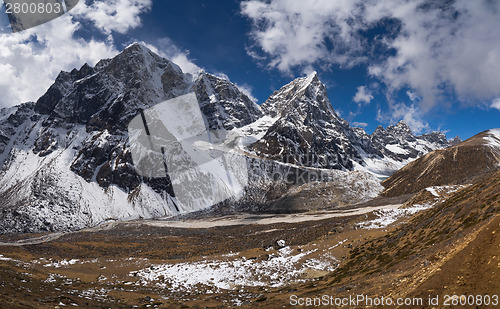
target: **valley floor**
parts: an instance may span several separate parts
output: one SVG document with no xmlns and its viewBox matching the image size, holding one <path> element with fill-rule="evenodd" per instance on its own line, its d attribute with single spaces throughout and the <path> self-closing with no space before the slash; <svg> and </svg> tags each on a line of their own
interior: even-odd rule
<svg viewBox="0 0 500 309">
<path fill-rule="evenodd" d="M 470 232 L 454 236 L 399 259 L 397 263 L 384 261 L 391 252 L 391 246 L 380 246 L 384 239 L 389 239 L 419 211 L 414 204 L 401 209 L 394 205 L 365 205 L 360 208 L 285 215 L 252 214 L 169 221 L 157 220 L 107 223 L 98 227 L 75 232 L 32 235 L 1 235 L 0 240 L 0 307 L 13 308 L 50 308 L 72 306 L 95 308 L 220 308 L 240 306 L 272 308 L 293 307 L 293 300 L 327 296 L 342 297 L 365 295 L 373 297 L 407 297 L 427 299 L 428 295 L 439 296 L 442 308 L 444 294 L 500 294 L 499 274 L 500 216 L 495 216 L 471 228 Z M 376 257 L 372 259 L 368 253 L 377 248 Z"/>
</svg>

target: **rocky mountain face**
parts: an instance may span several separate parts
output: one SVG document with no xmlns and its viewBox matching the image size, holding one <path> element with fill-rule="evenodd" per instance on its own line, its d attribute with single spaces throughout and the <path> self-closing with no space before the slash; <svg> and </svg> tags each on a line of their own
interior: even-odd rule
<svg viewBox="0 0 500 309">
<path fill-rule="evenodd" d="M 458 144 L 462 142 L 461 138 L 458 136 L 455 137 L 449 141 L 450 146 L 453 146 Z"/>
<path fill-rule="evenodd" d="M 247 125 L 254 122 L 262 116 L 263 114 L 258 105 L 253 102 L 234 85 L 228 81 L 211 74 L 204 73 L 199 75 L 194 84 L 194 88 L 196 92 L 202 114 L 206 117 L 209 125 L 209 129 L 215 129 L 222 128 L 229 130 Z"/>
<path fill-rule="evenodd" d="M 316 72 L 306 77 L 299 78 L 284 86 L 279 90 L 274 92 L 261 107 L 265 114 L 275 119 L 273 123 L 262 138 L 250 147 L 257 155 L 271 159 L 304 166 L 332 169 L 367 171 L 380 176 L 388 176 L 409 162 L 433 150 L 445 148 L 450 145 L 444 134 L 437 132 L 415 136 L 403 121 L 394 126 L 390 126 L 385 129 L 380 125 L 370 136 L 362 128 L 353 128 L 336 114 L 328 98 L 325 87 L 320 81 Z"/>
<path fill-rule="evenodd" d="M 379 151 L 382 155 L 398 161 L 403 161 L 412 158 L 416 158 L 421 156 L 424 154 L 437 148 L 445 148 L 449 146 L 449 143 L 446 138 L 445 135 L 439 132 L 433 132 L 428 134 L 424 134 L 420 136 L 416 136 L 412 133 L 410 128 L 401 120 L 396 126 L 388 126 L 385 130 L 382 126 L 378 126 L 371 136 L 371 140 L 375 149 Z"/>
<path fill-rule="evenodd" d="M 242 205 L 246 207 L 266 204 L 268 200 L 277 200 L 293 186 L 305 186 L 308 181 L 317 180 L 352 184 L 339 191 L 348 192 L 355 202 L 372 198 L 382 190 L 375 177 L 362 171 L 385 175 L 430 150 L 449 146 L 443 134 L 437 133 L 415 137 L 404 123 L 386 129 L 380 128 L 370 136 L 360 128 L 352 128 L 334 112 L 323 85 L 316 74 L 294 80 L 276 92 L 260 107 L 253 102 L 231 82 L 205 72 L 200 72 L 194 76 L 185 73 L 176 65 L 138 44 L 134 44 L 112 59 L 102 60 L 93 67 L 87 65 L 69 72 L 61 72 L 53 84 L 39 100 L 0 111 L 0 197 L 3 202 L 0 207 L 0 232 L 31 232 L 49 230 L 70 230 L 94 225 L 107 220 L 161 217 L 177 214 L 176 196 L 170 178 L 148 178 L 137 173 L 132 157 L 127 127 L 134 117 L 164 101 L 190 93 L 195 93 L 207 130 L 224 132 L 233 148 L 245 156 L 248 178 L 245 194 L 241 201 L 230 200 L 218 206 Z M 292 175 L 292 179 L 276 179 L 276 175 Z M 181 213 L 189 210 L 180 208 Z"/>
<path fill-rule="evenodd" d="M 194 91 L 200 103 L 200 109 L 206 113 L 207 127 L 235 128 L 251 122 L 261 115 L 260 108 L 228 81 L 201 71 L 197 76 L 185 75 L 177 65 L 158 56 L 139 44 L 134 44 L 112 59 L 102 60 L 93 67 L 87 65 L 69 72 L 61 72 L 54 83 L 37 102 L 27 103 L 13 108 L 0 110 L 0 196 L 3 201 L 0 211 L 0 231 L 7 232 L 75 229 L 94 225 L 109 219 L 119 219 L 166 216 L 175 214 L 172 188 L 167 179 L 142 177 L 137 174 L 131 156 L 127 133 L 127 125 L 141 110 L 177 96 Z"/>
<path fill-rule="evenodd" d="M 438 150 L 429 153 L 405 166 L 383 182 L 385 188 L 384 195 L 389 196 L 396 196 L 409 193 L 414 193 L 431 186 L 436 186 L 466 184 L 477 182 L 478 179 L 483 178 L 496 171 L 500 170 L 500 129 L 493 129 L 478 134 L 465 141 L 446 149 Z"/>
<path fill-rule="evenodd" d="M 352 132 L 347 122 L 336 115 L 327 96 L 325 86 L 319 81 L 318 74 L 314 73 L 309 76 L 297 79 L 273 93 L 267 101 L 262 104 L 262 108 L 267 115 L 277 119 L 263 137 L 251 146 L 257 155 L 272 159 L 303 166 L 336 169 L 353 170 L 353 161 L 361 162 L 362 158 L 355 149 L 352 140 Z"/>
</svg>

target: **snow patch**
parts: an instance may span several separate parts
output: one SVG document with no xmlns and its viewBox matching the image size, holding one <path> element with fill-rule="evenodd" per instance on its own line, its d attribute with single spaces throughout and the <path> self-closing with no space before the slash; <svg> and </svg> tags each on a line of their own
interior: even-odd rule
<svg viewBox="0 0 500 309">
<path fill-rule="evenodd" d="M 50 263 L 43 265 L 45 267 L 50 267 L 59 268 L 63 266 L 73 265 L 81 261 L 78 259 L 72 259 L 68 260 L 64 259 L 63 260 Z"/>
<path fill-rule="evenodd" d="M 451 185 L 447 186 L 436 186 L 425 188 L 429 192 L 435 197 L 433 201 L 428 202 L 421 204 L 415 204 L 409 207 L 404 208 L 388 209 L 381 209 L 374 212 L 377 218 L 358 224 L 358 227 L 368 229 L 385 228 L 399 219 L 408 216 L 410 216 L 418 212 L 431 208 L 443 200 L 442 196 L 446 194 L 450 194 L 470 185 Z"/>
<path fill-rule="evenodd" d="M 412 215 L 422 210 L 428 209 L 435 205 L 435 203 L 426 203 L 422 204 L 416 204 L 411 207 L 406 208 L 390 209 L 381 209 L 376 211 L 375 214 L 378 217 L 369 221 L 360 223 L 358 226 L 362 228 L 369 229 L 385 228 L 399 219 L 403 217 Z"/>
<path fill-rule="evenodd" d="M 488 132 L 488 135 L 485 137 L 483 138 L 487 141 L 487 145 L 500 151 L 500 129 L 492 129 L 486 132 Z"/>
<path fill-rule="evenodd" d="M 402 155 L 408 154 L 408 151 L 402 148 L 397 144 L 389 144 L 385 146 L 385 148 L 394 153 L 399 154 L 404 154 Z"/>
<path fill-rule="evenodd" d="M 239 256 L 232 260 L 203 260 L 203 261 L 153 265 L 137 272 L 131 272 L 129 276 L 139 276 L 140 278 L 136 285 L 146 285 L 153 283 L 162 288 L 166 288 L 175 291 L 202 292 L 217 292 L 221 290 L 233 290 L 243 286 L 262 287 L 279 287 L 294 282 L 302 282 L 306 280 L 300 278 L 306 269 L 314 269 L 331 271 L 336 268 L 336 264 L 332 263 L 337 261 L 332 255 L 325 255 L 318 259 L 305 259 L 306 256 L 316 251 L 316 249 L 299 253 L 287 246 L 274 253 L 269 254 L 266 259 L 249 259 Z"/>
<path fill-rule="evenodd" d="M 8 258 L 4 256 L 1 254 L 0 255 L 0 260 L 3 261 L 12 261 L 19 262 L 19 261 L 14 259 Z"/>
</svg>

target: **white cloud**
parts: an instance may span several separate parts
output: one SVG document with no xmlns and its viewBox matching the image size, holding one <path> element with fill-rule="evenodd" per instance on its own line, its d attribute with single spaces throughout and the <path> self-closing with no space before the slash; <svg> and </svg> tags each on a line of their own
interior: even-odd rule
<svg viewBox="0 0 500 309">
<path fill-rule="evenodd" d="M 152 0 L 119 0 L 97 1 L 90 1 L 81 1 L 71 12 L 71 13 L 92 21 L 96 27 L 102 30 L 105 34 L 109 34 L 113 32 L 117 32 L 123 34 L 129 30 L 137 27 L 141 25 L 141 20 L 139 15 L 151 9 L 152 4 Z"/>
<path fill-rule="evenodd" d="M 415 92 L 411 91 L 407 91 L 406 93 L 409 98 L 412 102 L 418 100 L 419 98 L 417 94 Z"/>
<path fill-rule="evenodd" d="M 216 75 L 216 76 L 225 80 L 230 81 L 230 79 L 228 75 L 224 73 L 220 72 L 217 72 L 213 74 Z"/>
<path fill-rule="evenodd" d="M 287 73 L 292 67 L 306 65 L 324 59 L 337 62 L 346 65 L 351 65 L 359 60 L 344 56 L 345 50 L 350 50 L 351 54 L 361 46 L 355 41 L 350 39 L 352 27 L 349 20 L 355 17 L 357 2 L 348 0 L 332 1 L 328 0 L 308 1 L 300 1 L 276 0 L 265 2 L 253 0 L 241 3 L 241 12 L 253 21 L 253 30 L 251 35 L 263 52 L 270 56 L 270 66 L 275 67 Z M 328 51 L 324 44 L 325 40 L 332 42 L 333 51 Z M 257 58 L 262 57 L 254 52 L 249 54 Z"/>
<path fill-rule="evenodd" d="M 242 92 L 251 100 L 256 103 L 258 102 L 258 99 L 257 98 L 253 96 L 252 92 L 253 88 L 249 85 L 247 84 L 243 84 L 241 85 L 230 80 L 229 76 L 227 74 L 220 72 L 216 72 L 215 75 L 232 83 Z"/>
<path fill-rule="evenodd" d="M 80 22 L 92 8 L 81 2 L 69 13 L 40 26 L 16 33 L 0 33 L 0 72 L 2 72 L 0 79 L 0 107 L 11 106 L 24 102 L 37 100 L 54 81 L 58 73 L 62 70 L 69 70 L 87 63 L 93 65 L 101 59 L 111 57 L 119 53 L 113 46 L 113 37 L 109 34 L 106 39 L 100 40 L 95 38 L 88 40 L 76 37 L 75 33 L 81 26 Z M 130 14 L 131 10 L 126 6 L 127 0 L 116 1 L 116 9 L 107 16 L 109 23 L 116 23 L 117 27 L 113 29 L 102 24 L 96 24 L 101 32 L 107 34 L 108 31 L 124 31 L 139 25 L 136 15 Z M 137 7 L 138 1 L 130 0 L 131 5 Z M 130 25 L 126 26 L 125 16 L 130 19 Z M 98 6 L 101 1 L 95 1 L 94 5 Z M 133 11 L 138 14 L 144 10 Z M 147 1 L 143 1 L 144 5 L 147 5 Z M 121 13 L 125 9 L 128 13 Z"/>
<path fill-rule="evenodd" d="M 147 47 L 154 52 L 159 55 L 163 57 L 168 59 L 181 67 L 182 71 L 188 73 L 195 74 L 202 69 L 193 62 L 189 57 L 189 51 L 180 49 L 171 39 L 167 37 L 163 37 L 152 44 L 141 41 L 140 43 Z"/>
<path fill-rule="evenodd" d="M 241 85 L 236 83 L 235 82 L 236 87 L 242 92 L 251 100 L 256 103 L 258 102 L 258 99 L 252 94 L 253 88 L 250 86 L 246 84 Z"/>
<path fill-rule="evenodd" d="M 170 57 L 166 57 L 170 60 L 180 66 L 183 71 L 192 74 L 197 72 L 201 69 L 189 59 L 188 58 L 188 54 L 180 53 Z"/>
<path fill-rule="evenodd" d="M 15 105 L 27 101 L 35 101 L 42 95 L 53 82 L 58 73 L 63 69 L 69 70 L 75 67 L 79 67 L 86 62 L 92 65 L 100 59 L 114 56 L 117 52 L 109 43 L 93 40 L 87 41 L 73 37 L 74 32 L 78 29 L 79 24 L 72 21 L 71 16 L 63 16 L 53 21 L 20 33 L 0 35 L 0 55 L 1 71 L 4 78 L 0 79 L 0 107 Z"/>
<path fill-rule="evenodd" d="M 374 97 L 373 96 L 370 91 L 365 87 L 367 86 L 359 86 L 358 88 L 357 86 L 357 91 L 354 97 L 353 96 L 353 101 L 357 103 L 362 103 L 369 104 Z"/>
<path fill-rule="evenodd" d="M 430 130 L 430 126 L 423 118 L 423 113 L 414 105 L 407 105 L 403 103 L 395 103 L 390 108 L 389 114 L 385 114 L 379 109 L 376 118 L 379 122 L 394 124 L 402 120 L 409 126 L 414 133 L 422 133 Z"/>
<path fill-rule="evenodd" d="M 495 99 L 494 99 L 491 105 L 491 107 L 496 109 L 500 110 L 500 97 Z"/>
<path fill-rule="evenodd" d="M 381 64 L 370 66 L 371 73 L 395 89 L 408 86 L 414 89 L 422 99 L 422 107 L 428 110 L 447 91 L 453 91 L 464 101 L 489 99 L 500 94 L 500 42 L 495 31 L 500 25 L 500 6 L 498 1 L 458 1 L 447 4 L 442 3 L 440 9 L 438 1 L 433 4 L 434 8 L 422 9 L 417 2 L 385 1 L 378 3 L 378 16 L 374 16 L 373 21 L 383 16 L 388 16 L 402 20 L 402 33 L 388 44 L 398 52 Z"/>
<path fill-rule="evenodd" d="M 365 128 L 368 126 L 368 123 L 362 122 L 352 122 L 352 124 L 350 124 L 354 127 L 358 127 Z"/>
<path fill-rule="evenodd" d="M 240 11 L 252 21 L 251 37 L 257 48 L 253 48 L 254 55 L 259 49 L 262 55 L 267 55 L 268 65 L 284 72 L 310 65 L 326 64 L 351 65 L 364 61 L 369 67 L 369 74 L 385 83 L 390 94 L 400 89 L 411 88 L 419 99 L 416 103 L 425 112 L 438 102 L 444 102 L 443 95 L 453 92 L 463 103 L 478 104 L 482 101 L 500 96 L 500 42 L 497 31 L 500 27 L 500 1 L 477 1 L 459 0 L 455 1 L 359 0 L 328 1 L 276 0 L 265 1 L 249 0 L 242 3 Z M 387 20 L 393 20 L 398 29 L 393 36 L 384 36 L 378 43 L 395 52 L 382 58 L 372 53 L 372 45 L 361 36 L 359 30 L 366 30 Z"/>
</svg>

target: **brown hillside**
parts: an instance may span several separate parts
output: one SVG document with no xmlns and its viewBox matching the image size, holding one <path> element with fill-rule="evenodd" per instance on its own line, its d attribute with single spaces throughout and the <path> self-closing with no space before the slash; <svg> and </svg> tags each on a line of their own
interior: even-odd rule
<svg viewBox="0 0 500 309">
<path fill-rule="evenodd" d="M 266 308 L 296 308 L 289 303 L 290 295 L 296 295 L 300 298 L 317 298 L 327 295 L 337 298 L 346 298 L 362 294 L 373 298 L 382 296 L 394 299 L 401 297 L 415 297 L 423 299 L 425 303 L 419 306 L 387 306 L 387 308 L 450 308 L 443 304 L 445 295 L 498 295 L 500 288 L 500 258 L 498 249 L 500 244 L 500 170 L 477 182 L 454 193 L 430 209 L 420 212 L 408 222 L 388 231 L 385 235 L 372 238 L 353 246 L 338 269 L 314 282 L 280 289 L 268 294 L 265 300 L 251 304 L 250 307 L 258 307 L 264 304 Z M 440 298 L 439 306 L 429 306 L 426 302 L 429 296 Z M 359 305 L 346 307 L 352 308 L 378 308 Z M 483 306 L 469 306 L 476 308 L 490 308 Z"/>
<path fill-rule="evenodd" d="M 344 278 L 363 274 L 378 273 L 388 270 L 394 274 L 403 269 L 409 270 L 412 275 L 405 280 L 406 283 L 393 289 L 393 293 L 410 295 L 447 294 L 497 294 L 500 288 L 498 279 L 500 274 L 498 251 L 500 226 L 500 170 L 480 182 L 458 191 L 446 200 L 430 209 L 419 214 L 406 224 L 382 238 L 362 245 L 354 249 L 351 255 L 351 261 L 337 271 L 334 282 Z M 419 269 L 416 273 L 410 270 L 413 266 Z M 426 267 L 418 266 L 421 260 Z"/>
<path fill-rule="evenodd" d="M 389 197 L 418 192 L 426 187 L 435 186 L 471 183 L 494 172 L 500 168 L 500 139 L 490 131 L 485 131 L 455 146 L 442 150 L 436 150 L 410 163 L 398 171 L 382 183 L 385 188 L 383 195 Z"/>
<path fill-rule="evenodd" d="M 444 295 L 497 295 L 500 290 L 500 259 L 498 255 L 500 227 L 500 170 L 478 183 L 458 191 L 444 201 L 430 209 L 420 213 L 407 223 L 379 238 L 375 238 L 353 248 L 343 266 L 313 284 L 306 284 L 297 289 L 298 297 L 313 297 L 325 294 L 340 297 L 363 294 L 391 297 L 420 297 L 427 300 L 428 295 L 437 296 L 442 300 L 437 308 L 443 308 Z M 399 308 L 410 308 L 403 306 Z"/>
</svg>

